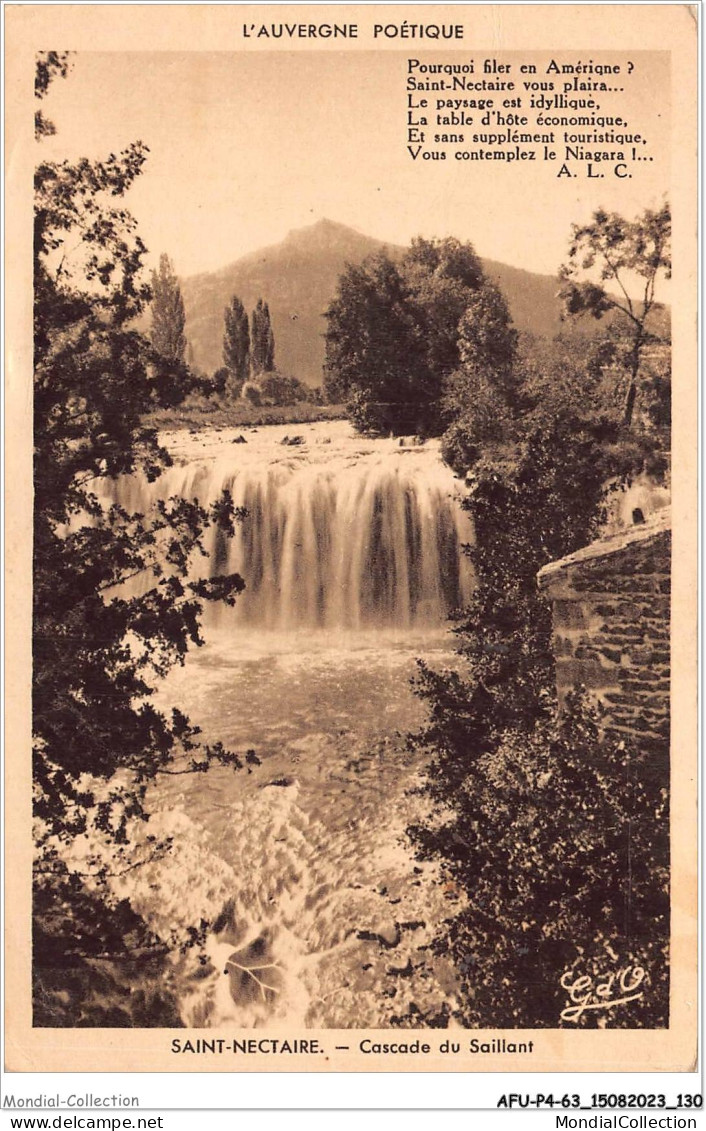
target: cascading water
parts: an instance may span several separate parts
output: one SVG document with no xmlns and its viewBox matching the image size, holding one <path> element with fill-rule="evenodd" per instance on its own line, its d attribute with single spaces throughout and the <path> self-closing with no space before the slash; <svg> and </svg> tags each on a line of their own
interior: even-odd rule
<svg viewBox="0 0 706 1131">
<path fill-rule="evenodd" d="M 347 424 L 307 425 L 302 445 L 283 444 L 288 429 L 280 425 L 249 434 L 247 444 L 232 446 L 226 437 L 211 451 L 192 459 L 169 470 L 153 485 L 137 476 L 119 482 L 114 499 L 129 509 L 145 512 L 155 497 L 182 496 L 209 505 L 226 489 L 247 514 L 232 540 L 219 533 L 211 535 L 209 567 L 211 575 L 239 572 L 247 585 L 235 612 L 220 607 L 213 616 L 221 626 L 229 621 L 275 631 L 298 629 L 347 630 L 438 626 L 468 598 L 471 576 L 461 545 L 469 540 L 470 528 L 459 507 L 457 482 L 440 461 L 436 444 L 406 447 L 393 440 L 365 441 L 350 435 Z"/>
<path fill-rule="evenodd" d="M 167 778 L 152 792 L 150 833 L 175 836 L 174 853 L 115 880 L 116 896 L 127 896 L 160 938 L 206 919 L 218 923 L 206 940 L 207 965 L 195 965 L 192 950 L 174 965 L 182 1022 L 196 1027 L 293 1025 L 320 1028 L 414 1026 L 417 1012 L 454 1005 L 454 974 L 429 951 L 437 925 L 452 910 L 433 865 L 416 861 L 405 832 L 423 802 L 409 793 L 425 763 L 400 737 L 423 720 L 424 707 L 409 689 L 417 655 L 436 665 L 454 662 L 444 620 L 470 593 L 473 578 L 461 546 L 472 539 L 470 525 L 459 504 L 459 485 L 439 459 L 438 446 L 361 439 L 343 422 L 249 429 L 242 444 L 237 432 L 175 433 L 165 438 L 176 463 L 154 485 L 134 476 L 116 484 L 114 498 L 130 511 L 145 512 L 156 497 L 184 496 L 208 505 L 226 488 L 248 512 L 234 539 L 211 538 L 203 573 L 239 572 L 248 586 L 234 608 L 213 608 L 205 643 L 167 677 L 156 705 L 182 707 L 208 740 L 221 740 L 229 749 L 255 749 L 259 761 L 236 773 L 218 769 L 204 776 Z"/>
</svg>

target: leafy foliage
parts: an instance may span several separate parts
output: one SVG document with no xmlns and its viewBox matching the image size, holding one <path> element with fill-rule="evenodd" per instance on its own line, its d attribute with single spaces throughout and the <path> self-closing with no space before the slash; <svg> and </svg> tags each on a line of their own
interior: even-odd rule
<svg viewBox="0 0 706 1131">
<path fill-rule="evenodd" d="M 511 419 L 516 409 L 517 382 L 515 372 L 517 333 L 511 326 L 509 312 L 504 299 L 496 287 L 489 284 L 474 295 L 459 324 L 458 348 L 461 364 L 445 379 L 442 403 L 442 419 L 449 425 L 443 439 L 445 458 L 456 468 L 471 466 L 487 444 L 501 439 L 508 431 Z"/>
<path fill-rule="evenodd" d="M 55 77 L 59 76 L 66 77 L 70 68 L 70 52 L 47 51 L 39 54 L 36 61 L 35 74 L 35 96 L 39 99 L 43 99 L 47 94 L 50 84 Z M 54 135 L 56 131 L 52 122 L 45 118 L 42 111 L 38 110 L 35 114 L 35 137 L 38 141 L 42 137 Z"/>
<path fill-rule="evenodd" d="M 126 899 L 108 907 L 103 899 L 88 891 L 74 872 L 61 876 L 53 875 L 51 885 L 36 885 L 34 907 L 33 1022 L 35 1026 L 56 1028 L 115 1027 L 181 1026 L 172 971 L 165 965 L 166 945 L 152 935 Z"/>
<path fill-rule="evenodd" d="M 393 428 L 413 432 L 419 415 L 425 412 L 428 397 L 423 374 L 415 373 L 414 360 L 419 354 L 420 332 L 414 316 L 409 289 L 398 267 L 384 252 L 367 259 L 362 265 L 350 265 L 339 280 L 338 293 L 327 311 L 326 355 L 324 385 L 329 403 L 350 399 L 351 418 L 360 431 L 384 431 Z"/>
<path fill-rule="evenodd" d="M 655 1027 L 668 1025 L 669 849 L 666 791 L 646 784 L 644 761 L 636 750 L 601 740 L 593 711 L 576 695 L 558 725 L 546 719 L 530 731 L 507 728 L 498 744 L 485 752 L 469 747 L 450 820 L 437 828 L 413 830 L 422 856 L 443 856 L 448 877 L 468 894 L 469 906 L 454 918 L 438 948 L 453 957 L 462 985 L 461 1023 L 470 1027 L 558 1027 L 569 1000 L 560 978 L 594 977 L 598 983 L 619 970 L 637 966 L 646 971 L 645 997 L 623 1006 L 613 1016 L 603 1011 L 586 1011 L 576 1021 L 566 1020 L 562 1024 L 581 1026 Z"/>
<path fill-rule="evenodd" d="M 654 297 L 658 277 L 671 277 L 671 213 L 667 203 L 657 211 L 648 210 L 631 222 L 617 214 L 598 210 L 587 225 L 573 227 L 568 260 L 560 271 L 561 293 L 566 314 L 575 318 L 587 313 L 598 320 L 610 311 L 620 315 L 627 347 L 624 353 L 623 366 L 628 376 L 624 408 L 624 422 L 629 426 L 632 420 L 637 392 L 637 381 L 644 347 L 656 338 L 649 327 L 650 316 L 659 306 Z M 631 297 L 631 282 L 640 281 L 642 294 L 639 301 Z"/>
<path fill-rule="evenodd" d="M 185 310 L 179 282 L 174 272 L 172 263 L 166 253 L 160 256 L 159 271 L 152 271 L 151 340 L 156 351 L 168 360 L 184 362 L 187 342 L 184 334 L 185 320 Z"/>
<path fill-rule="evenodd" d="M 235 294 L 224 312 L 224 328 L 223 357 L 226 373 L 223 386 L 232 400 L 240 395 L 243 386 L 249 377 L 251 344 L 248 317 L 242 302 Z M 222 371 L 218 371 L 214 378 L 214 383 L 216 378 Z"/>
<path fill-rule="evenodd" d="M 593 714 L 577 699 L 568 715 L 557 721 L 549 608 L 537 588 L 536 574 L 543 565 L 585 546 L 598 533 L 610 488 L 627 482 L 649 462 L 656 469 L 655 433 L 628 427 L 604 368 L 611 344 L 595 343 L 581 357 L 570 342 L 526 343 L 493 385 L 477 383 L 475 400 L 461 397 L 469 385 L 459 379 L 446 404 L 458 413 L 441 441 L 445 458 L 469 485 L 464 505 L 474 520 L 475 538 L 469 552 L 477 580 L 473 598 L 457 623 L 459 661 L 456 670 L 440 673 L 420 664 L 419 691 L 429 705 L 428 725 L 414 738 L 431 756 L 426 790 L 436 815 L 429 827 L 411 830 L 421 855 L 438 859 L 452 883 L 468 897 L 468 903 L 442 930 L 436 944 L 454 958 L 465 991 L 458 1019 L 466 1026 L 557 1026 L 567 996 L 558 980 L 565 971 L 578 971 L 576 977 L 631 963 L 664 972 L 668 939 L 666 794 L 645 778 L 639 754 L 601 741 Z M 648 1006 L 636 1004 L 607 1021 L 611 1025 L 665 1025 L 668 1014 L 668 974 L 654 973 Z M 599 1014 L 586 1012 L 579 1024 L 602 1024 Z"/>
<path fill-rule="evenodd" d="M 262 404 L 277 406 L 292 406 L 298 403 L 312 400 L 312 391 L 297 378 L 287 376 L 273 370 L 262 375 L 258 382 Z"/>
<path fill-rule="evenodd" d="M 537 590 L 536 575 L 540 567 L 590 542 L 602 518 L 606 480 L 626 481 L 640 463 L 643 454 L 636 444 L 625 442 L 618 409 L 591 402 L 588 377 L 579 385 L 566 358 L 551 372 L 537 373 L 529 366 L 514 402 L 514 416 L 507 406 L 505 435 L 476 455 L 475 432 L 471 442 L 463 436 L 464 417 L 445 434 L 442 449 L 456 472 L 467 473 L 468 492 L 463 505 L 472 517 L 476 537 L 468 550 L 477 580 L 473 596 L 457 625 L 460 653 L 470 666 L 470 680 L 450 685 L 451 701 L 433 709 L 433 740 L 440 750 L 448 750 L 464 764 L 467 749 L 494 743 L 504 726 L 530 724 L 545 715 L 553 683 L 549 609 Z M 442 692 L 436 683 L 433 694 L 435 698 Z M 469 453 L 476 456 L 469 470 Z"/>
<path fill-rule="evenodd" d="M 485 279 L 479 259 L 470 245 L 451 238 L 435 241 L 418 238 L 399 264 L 383 251 L 356 266 L 349 265 L 339 281 L 338 292 L 327 312 L 326 355 L 324 389 L 329 402 L 348 399 L 350 416 L 358 430 L 376 433 L 403 433 L 438 434 L 442 427 L 441 402 L 445 379 L 459 366 L 459 322 L 466 316 L 466 339 L 470 351 L 476 334 L 480 349 L 484 333 L 480 324 L 488 314 L 498 317 L 499 295 Z"/>
<path fill-rule="evenodd" d="M 268 373 L 274 371 L 274 354 L 275 344 L 268 304 L 259 298 L 251 316 L 251 373 L 255 377 L 262 373 Z"/>
<path fill-rule="evenodd" d="M 183 660 L 189 646 L 201 643 L 199 626 L 203 600 L 233 603 L 244 582 L 237 576 L 192 580 L 191 560 L 204 554 L 203 533 L 212 524 L 229 537 L 240 514 L 226 494 L 207 510 L 187 499 L 162 500 L 151 514 L 132 514 L 110 500 L 115 477 L 140 471 L 152 481 L 171 460 L 141 418 L 148 410 L 177 404 L 183 394 L 185 368 L 179 356 L 165 354 L 130 327 L 152 295 L 140 277 L 145 249 L 129 213 L 114 202 L 124 196 L 145 162 L 147 149 L 139 142 L 104 161 L 41 162 L 35 174 L 34 311 L 34 466 L 33 769 L 38 865 L 36 874 L 38 914 L 46 901 L 60 902 L 67 877 L 56 847 L 87 831 L 119 846 L 127 844 L 134 821 L 146 820 L 145 795 L 149 783 L 162 773 L 203 771 L 214 761 L 236 766 L 239 760 L 219 745 L 203 746 L 195 729 L 178 709 L 166 715 L 151 703 L 155 679 Z M 48 60 L 49 75 L 62 69 Z"/>
</svg>

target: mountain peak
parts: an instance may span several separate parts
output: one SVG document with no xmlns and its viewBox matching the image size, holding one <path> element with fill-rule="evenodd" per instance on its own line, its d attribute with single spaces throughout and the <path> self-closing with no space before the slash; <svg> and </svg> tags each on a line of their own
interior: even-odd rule
<svg viewBox="0 0 706 1131">
<path fill-rule="evenodd" d="M 320 231 L 324 232 L 353 233 L 357 235 L 363 235 L 354 229 L 339 222 L 333 221 L 325 217 L 316 221 L 303 227 L 290 230 L 286 238 L 295 237 Z"/>
<path fill-rule="evenodd" d="M 285 248 L 301 247 L 319 250 L 328 246 L 343 247 L 351 245 L 358 247 L 362 243 L 368 245 L 378 243 L 357 230 L 326 218 L 322 218 L 311 224 L 303 227 L 290 230 L 283 241 L 281 246 Z"/>
</svg>

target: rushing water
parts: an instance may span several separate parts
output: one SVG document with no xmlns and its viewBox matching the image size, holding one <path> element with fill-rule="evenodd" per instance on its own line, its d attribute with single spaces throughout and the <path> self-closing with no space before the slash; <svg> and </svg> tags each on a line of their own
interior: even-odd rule
<svg viewBox="0 0 706 1131">
<path fill-rule="evenodd" d="M 451 660 L 452 644 L 444 620 L 469 594 L 472 579 L 461 549 L 472 533 L 458 503 L 458 484 L 440 461 L 437 446 L 357 438 L 344 422 L 327 423 L 166 437 L 176 464 L 152 487 L 136 478 L 119 483 L 116 498 L 129 509 L 145 511 L 155 497 L 179 495 L 209 503 L 225 488 L 248 513 L 233 541 L 211 540 L 204 573 L 240 572 L 248 585 L 235 610 L 218 610 L 206 626 L 207 643 L 166 679 L 158 701 L 183 708 L 208 738 L 257 755 L 244 770 L 170 779 L 152 797 L 152 833 L 176 836 L 173 854 L 134 871 L 117 884 L 163 938 L 203 919 L 219 919 L 206 941 L 207 963 L 196 962 L 191 952 L 174 966 L 185 1024 L 259 1026 L 286 1023 L 320 1027 L 414 1025 L 415 1010 L 433 1011 L 453 1001 L 453 976 L 426 948 L 457 894 L 442 887 L 433 866 L 416 862 L 404 831 L 423 803 L 411 791 L 423 769 L 419 754 L 408 749 L 402 735 L 421 721 L 424 709 L 410 688 L 417 655 L 441 665 Z"/>
<path fill-rule="evenodd" d="M 389 628 L 405 631 L 416 626 L 438 627 L 453 609 L 463 604 L 469 592 L 470 570 L 459 549 L 471 530 L 458 505 L 459 484 L 441 462 L 436 443 L 408 446 L 398 440 L 364 440 L 354 435 L 347 423 L 339 421 L 300 426 L 278 426 L 193 437 L 177 433 L 166 438 L 178 463 L 152 486 L 139 476 L 120 481 L 114 497 L 129 509 L 144 512 L 155 498 L 174 496 L 194 498 L 206 506 L 227 490 L 247 514 L 233 540 L 217 534 L 211 536 L 207 571 L 212 575 L 239 571 L 248 585 L 235 614 L 235 623 L 282 633 L 298 628 L 334 631 Z M 228 609 L 220 608 L 218 623 L 234 620 Z"/>
</svg>

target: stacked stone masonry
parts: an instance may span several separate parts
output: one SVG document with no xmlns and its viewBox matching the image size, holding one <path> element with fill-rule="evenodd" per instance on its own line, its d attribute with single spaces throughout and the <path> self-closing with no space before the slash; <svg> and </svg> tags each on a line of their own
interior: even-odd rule
<svg viewBox="0 0 706 1131">
<path fill-rule="evenodd" d="M 538 581 L 553 609 L 553 647 L 556 663 L 557 692 L 561 701 L 576 683 L 584 684 L 603 709 L 604 730 L 617 736 L 639 740 L 643 747 L 668 750 L 670 718 L 670 591 L 671 539 L 670 511 L 660 510 L 649 521 L 597 542 L 564 559 L 548 564 L 539 574 Z"/>
</svg>

